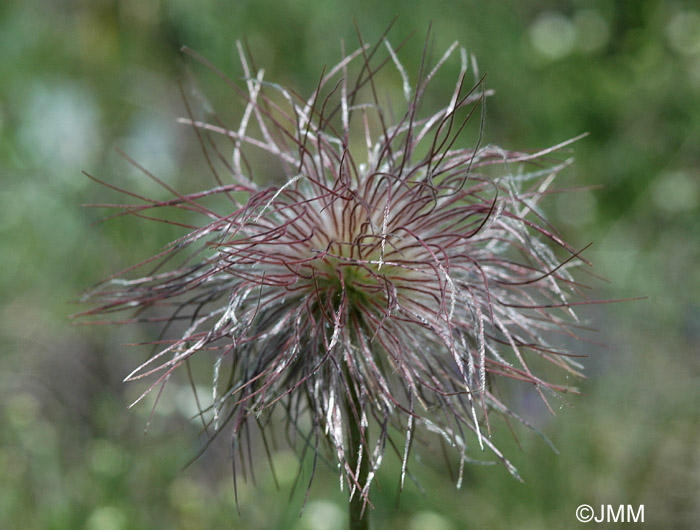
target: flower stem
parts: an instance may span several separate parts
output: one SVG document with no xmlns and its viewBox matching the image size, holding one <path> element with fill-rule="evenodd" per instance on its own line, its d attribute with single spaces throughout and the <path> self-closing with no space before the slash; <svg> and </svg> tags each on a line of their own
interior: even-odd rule
<svg viewBox="0 0 700 530">
<path fill-rule="evenodd" d="M 349 396 L 346 405 L 346 412 L 348 416 L 349 433 L 349 465 L 354 472 L 358 469 L 358 462 L 361 453 L 362 437 L 360 422 L 356 416 L 361 409 L 354 387 L 349 383 Z M 361 488 L 357 488 L 349 503 L 349 516 L 350 530 L 369 530 L 370 526 L 369 521 L 369 510 L 364 498 Z M 360 463 L 359 472 L 356 477 L 357 483 L 364 486 L 369 474 L 369 458 L 365 454 Z"/>
</svg>

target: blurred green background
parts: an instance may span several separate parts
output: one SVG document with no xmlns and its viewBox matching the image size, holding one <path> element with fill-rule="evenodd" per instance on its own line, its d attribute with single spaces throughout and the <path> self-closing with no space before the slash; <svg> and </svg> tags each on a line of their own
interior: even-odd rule
<svg viewBox="0 0 700 530">
<path fill-rule="evenodd" d="M 645 528 L 690 529 L 700 524 L 700 49 L 700 7 L 694 2 L 649 0 L 486 2 L 296 0 L 292 2 L 152 0 L 12 0 L 0 3 L 0 527 L 4 529 L 344 529 L 346 505 L 333 469 L 321 466 L 302 517 L 303 483 L 289 499 L 296 468 L 294 456 L 282 448 L 274 456 L 280 488 L 276 489 L 265 462 L 256 467 L 256 482 L 239 484 L 240 516 L 236 512 L 226 441 L 189 467 L 184 466 L 203 444 L 186 380 L 172 382 L 145 436 L 149 405 L 125 409 L 144 387 L 120 382 L 145 353 L 121 344 L 147 338 L 148 330 L 72 326 L 68 317 L 80 292 L 114 271 L 148 256 L 173 235 L 129 219 L 94 225 L 106 211 L 80 207 L 84 203 L 116 201 L 116 194 L 81 175 L 81 170 L 128 189 L 156 195 L 165 193 L 114 153 L 119 147 L 170 184 L 194 189 L 212 184 L 192 131 L 174 122 L 184 111 L 176 80 L 190 69 L 221 112 L 230 100 L 233 117 L 241 108 L 228 88 L 178 51 L 187 44 L 237 79 L 243 74 L 235 55 L 234 41 L 245 36 L 266 77 L 309 94 L 323 66 L 337 63 L 342 38 L 350 49 L 357 43 L 352 20 L 356 20 L 366 40 L 374 43 L 394 16 L 399 17 L 390 35 L 395 44 L 416 30 L 401 56 L 414 80 L 429 21 L 437 51 L 458 40 L 476 57 L 495 95 L 488 102 L 486 141 L 517 150 L 546 147 L 587 131 L 591 135 L 575 144 L 576 164 L 562 176 L 562 187 L 602 187 L 554 197 L 546 204 L 554 223 L 576 248 L 594 242 L 586 256 L 609 282 L 592 279 L 594 298 L 648 297 L 642 301 L 586 307 L 580 312 L 598 331 L 587 350 L 585 395 L 562 398 L 555 419 L 526 396 L 521 410 L 553 440 L 559 456 L 533 434 L 519 429 L 520 448 L 505 430 L 495 434 L 526 482 L 515 482 L 502 467 L 468 467 L 464 488 L 458 491 L 442 463 L 428 455 L 412 464 L 425 492 L 410 483 L 396 504 L 397 461 L 389 456 L 380 476 L 373 514 L 374 529 L 557 529 L 583 527 L 573 515 L 578 504 L 645 504 Z M 448 99 L 458 64 L 432 90 Z"/>
</svg>

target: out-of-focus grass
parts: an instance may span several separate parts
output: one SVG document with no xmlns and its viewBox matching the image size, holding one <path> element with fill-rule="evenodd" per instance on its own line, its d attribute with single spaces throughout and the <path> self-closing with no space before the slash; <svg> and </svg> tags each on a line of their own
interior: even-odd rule
<svg viewBox="0 0 700 530">
<path fill-rule="evenodd" d="M 4 2 L 0 7 L 0 293 L 0 477 L 0 527 L 5 528 L 92 529 L 227 528 L 343 529 L 346 508 L 333 474 L 321 467 L 302 518 L 298 517 L 305 484 L 288 500 L 296 469 L 293 457 L 282 448 L 274 457 L 281 490 L 277 490 L 264 460 L 257 467 L 256 483 L 239 487 L 240 517 L 236 511 L 225 440 L 188 468 L 181 468 L 203 443 L 197 424 L 187 418 L 191 410 L 186 383 L 174 381 L 144 437 L 149 408 L 124 409 L 140 389 L 120 382 L 145 352 L 120 346 L 140 339 L 149 330 L 70 327 L 67 317 L 78 292 L 117 269 L 147 256 L 176 233 L 123 219 L 93 226 L 105 212 L 80 208 L 80 203 L 113 201 L 114 195 L 80 175 L 81 169 L 122 187 L 151 194 L 162 192 L 114 153 L 119 146 L 167 182 L 196 189 L 210 178 L 190 131 L 173 120 L 184 114 L 176 78 L 191 69 L 217 110 L 235 117 L 240 108 L 223 85 L 177 52 L 185 43 L 237 78 L 242 76 L 234 55 L 234 41 L 245 36 L 265 76 L 309 93 L 324 65 L 337 62 L 340 37 L 354 47 L 353 16 L 369 42 L 377 39 L 395 13 L 394 43 L 416 30 L 402 57 L 415 77 L 429 19 L 437 51 L 458 38 L 476 57 L 496 95 L 489 101 L 486 140 L 512 148 L 539 149 L 586 131 L 592 134 L 575 145 L 577 160 L 562 187 L 603 186 L 557 197 L 547 205 L 556 224 L 577 247 L 595 241 L 587 256 L 610 284 L 593 280 L 592 298 L 648 297 L 645 301 L 590 307 L 581 312 L 601 331 L 594 337 L 608 347 L 590 346 L 582 397 L 567 396 L 556 404 L 557 418 L 550 418 L 536 402 L 525 401 L 527 413 L 557 445 L 559 456 L 532 433 L 518 431 L 520 449 L 502 424 L 494 432 L 521 471 L 526 483 L 515 482 L 500 466 L 468 467 L 464 488 L 456 490 L 443 462 L 426 454 L 412 466 L 426 493 L 409 483 L 396 508 L 397 461 L 383 469 L 373 517 L 377 528 L 573 528 L 578 504 L 645 504 L 648 527 L 690 529 L 700 517 L 700 367 L 697 354 L 700 344 L 700 178 L 697 147 L 700 143 L 700 10 L 685 2 L 359 2 L 296 2 L 271 8 L 264 2 L 131 2 Z"/>
</svg>

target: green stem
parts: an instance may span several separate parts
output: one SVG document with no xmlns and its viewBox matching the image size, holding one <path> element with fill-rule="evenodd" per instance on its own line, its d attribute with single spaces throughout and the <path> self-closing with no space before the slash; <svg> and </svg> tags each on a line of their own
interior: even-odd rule
<svg viewBox="0 0 700 530">
<path fill-rule="evenodd" d="M 349 427 L 349 464 L 353 472 L 357 470 L 360 453 L 360 449 L 362 442 L 362 437 L 359 419 L 354 415 L 359 414 L 360 409 L 359 402 L 353 387 L 348 382 L 350 389 L 350 400 L 346 404 L 346 410 Z M 364 502 L 364 498 L 360 489 L 356 489 L 353 497 L 349 503 L 349 514 L 350 530 L 369 530 L 370 526 L 369 521 L 369 507 Z M 369 458 L 365 453 L 360 464 L 359 474 L 356 478 L 358 483 L 363 487 L 369 474 Z"/>
</svg>

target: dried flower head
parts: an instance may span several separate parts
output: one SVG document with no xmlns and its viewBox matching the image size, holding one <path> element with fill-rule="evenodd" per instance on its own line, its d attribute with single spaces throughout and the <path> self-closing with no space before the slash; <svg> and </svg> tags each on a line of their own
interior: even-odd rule
<svg viewBox="0 0 700 530">
<path fill-rule="evenodd" d="M 456 449 L 462 468 L 476 447 L 492 453 L 515 475 L 516 471 L 488 437 L 490 410 L 520 419 L 494 392 L 499 377 L 529 382 L 546 401 L 546 391 L 565 390 L 540 378 L 530 368 L 541 358 L 577 375 L 573 358 L 548 342 L 575 323 L 570 300 L 579 290 L 568 270 L 580 262 L 579 253 L 566 244 L 546 222 L 538 204 L 559 171 L 571 162 L 552 156 L 569 142 L 535 153 L 514 152 L 481 143 L 486 90 L 473 62 L 456 42 L 431 67 L 425 53 L 414 85 L 388 40 L 372 48 L 363 44 L 323 75 L 308 100 L 281 86 L 264 80 L 262 69 L 254 72 L 242 46 L 238 46 L 245 79 L 240 87 L 203 59 L 197 58 L 228 82 L 247 106 L 237 127 L 227 127 L 220 118 L 180 120 L 194 127 L 218 186 L 200 193 L 181 195 L 163 183 L 174 198 L 153 201 L 125 191 L 141 203 L 122 207 L 124 213 L 147 218 L 149 210 L 186 210 L 201 221 L 152 258 L 122 273 L 159 264 L 153 271 L 133 280 L 116 275 L 86 297 L 95 306 L 84 314 L 136 311 L 133 321 L 161 322 L 165 328 L 154 354 L 125 380 L 152 379 L 144 395 L 163 386 L 176 369 L 193 356 L 209 358 L 213 367 L 212 406 L 201 412 L 213 434 L 229 427 L 237 448 L 250 428 L 259 428 L 264 437 L 274 409 L 283 411 L 290 440 L 302 455 L 309 448 L 315 457 L 327 441 L 351 496 L 367 502 L 369 490 L 389 442 L 402 460 L 402 485 L 417 430 L 432 432 Z M 423 104 L 428 86 L 452 55 L 461 56 L 461 70 L 445 107 L 427 113 Z M 378 71 L 396 73 L 404 98 L 387 105 Z M 282 185 L 262 185 L 271 179 L 251 161 L 262 156 L 268 169 L 272 159 L 286 176 Z M 463 146 L 462 132 L 469 123 L 475 125 L 475 145 Z M 206 206 L 213 195 L 224 199 L 216 208 Z"/>
</svg>

